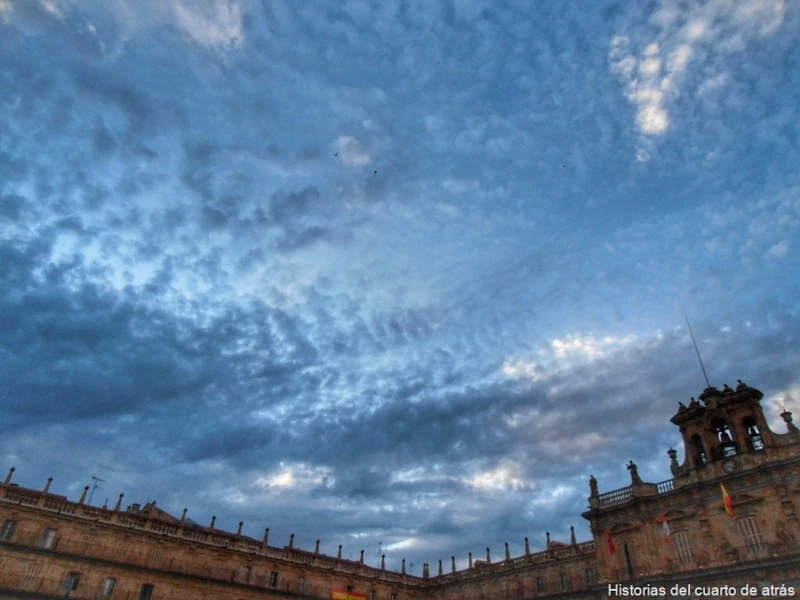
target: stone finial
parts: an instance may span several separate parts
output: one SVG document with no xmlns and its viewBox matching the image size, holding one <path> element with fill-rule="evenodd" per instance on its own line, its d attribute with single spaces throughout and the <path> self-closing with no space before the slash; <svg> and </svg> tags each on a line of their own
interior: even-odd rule
<svg viewBox="0 0 800 600">
<path fill-rule="evenodd" d="M 403 557 L 402 561 L 401 572 L 401 574 L 405 575 L 406 573 L 406 561 Z"/>
<path fill-rule="evenodd" d="M 264 529 L 266 530 L 265 531 L 262 542 L 262 546 L 264 547 L 268 546 L 270 528 L 268 527 Z"/>
<path fill-rule="evenodd" d="M 182 514 L 180 522 L 181 527 L 183 527 L 185 525 L 186 517 L 188 510 L 188 509 L 189 508 L 185 507 L 182 512 Z"/>
<path fill-rule="evenodd" d="M 528 537 L 525 537 L 525 556 L 530 555 L 530 550 L 529 541 Z"/>
<path fill-rule="evenodd" d="M 438 575 L 443 575 L 443 568 L 442 561 L 440 558 L 439 561 Z"/>
<path fill-rule="evenodd" d="M 546 547 L 548 550 L 551 546 L 550 532 L 546 532 Z"/>
<path fill-rule="evenodd" d="M 423 578 L 428 578 L 429 576 L 429 568 L 428 563 L 424 563 L 423 566 Z"/>
<path fill-rule="evenodd" d="M 360 564 L 364 564 L 364 551 L 363 548 L 360 552 Z"/>
<path fill-rule="evenodd" d="M 53 477 L 49 477 L 43 490 L 43 494 L 48 494 L 49 492 L 50 487 L 53 480 Z"/>
<path fill-rule="evenodd" d="M 385 570 L 385 554 L 381 556 L 381 570 Z"/>
<path fill-rule="evenodd" d="M 315 554 L 319 554 L 320 542 L 319 538 L 318 540 L 317 538 L 315 546 L 315 550 L 314 552 Z"/>
<path fill-rule="evenodd" d="M 598 483 L 596 478 L 592 475 L 590 475 L 589 486 L 590 484 L 590 494 L 592 497 L 599 496 Z"/>
<path fill-rule="evenodd" d="M 288 548 L 291 549 L 295 548 L 294 547 L 294 541 L 295 535 L 293 532 L 290 536 Z"/>
<path fill-rule="evenodd" d="M 454 573 L 456 572 L 456 567 L 455 556 L 451 556 L 451 572 Z"/>
<path fill-rule="evenodd" d="M 214 529 L 215 527 L 216 516 L 214 515 L 213 514 L 210 525 L 210 529 Z"/>
<path fill-rule="evenodd" d="M 4 481 L 4 485 L 8 486 L 11 482 L 13 475 L 15 471 L 15 467 L 11 467 L 13 468 L 10 468 L 9 472 L 5 480 Z"/>
<path fill-rule="evenodd" d="M 340 559 L 342 558 L 342 546 L 341 543 L 338 547 L 338 549 L 337 558 Z"/>
<path fill-rule="evenodd" d="M 118 498 L 118 500 L 115 506 L 114 511 L 114 512 L 118 512 L 120 511 L 122 502 L 124 495 L 125 494 L 121 493 Z"/>
<path fill-rule="evenodd" d="M 241 536 L 242 532 L 243 524 L 243 522 L 239 522 L 236 536 Z"/>
<path fill-rule="evenodd" d="M 742 388 L 746 388 L 747 386 L 747 384 L 742 381 L 743 380 L 737 379 L 737 390 Z"/>
<path fill-rule="evenodd" d="M 487 547 L 486 552 L 486 560 L 487 564 L 491 563 L 490 549 L 491 548 Z"/>
<path fill-rule="evenodd" d="M 471 569 L 473 568 L 473 561 L 472 554 L 470 551 L 469 553 L 468 568 Z"/>
<path fill-rule="evenodd" d="M 574 526 L 570 526 L 571 535 L 570 537 L 571 545 L 576 545 L 576 537 L 574 529 Z"/>
<path fill-rule="evenodd" d="M 510 554 L 509 547 L 507 542 L 505 542 L 505 560 L 510 560 Z"/>
<path fill-rule="evenodd" d="M 644 484 L 638 473 L 638 468 L 636 464 L 631 460 L 627 466 L 627 468 L 630 472 L 631 476 L 632 485 L 639 485 Z"/>
<path fill-rule="evenodd" d="M 86 485 L 84 489 L 81 496 L 79 501 L 79 505 L 81 505 L 85 504 L 86 497 L 89 489 L 90 489 L 90 486 Z"/>
</svg>

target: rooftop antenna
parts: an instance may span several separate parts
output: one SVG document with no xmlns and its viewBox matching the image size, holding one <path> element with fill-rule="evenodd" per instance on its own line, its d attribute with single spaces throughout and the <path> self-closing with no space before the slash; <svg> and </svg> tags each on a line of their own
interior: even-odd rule
<svg viewBox="0 0 800 600">
<path fill-rule="evenodd" d="M 707 376 L 706 371 L 704 367 L 694 335 L 690 324 L 687 315 L 685 315 L 686 320 L 687 324 L 693 343 L 694 347 L 696 351 L 705 380 L 708 388 L 712 387 L 711 386 Z"/>
<path fill-rule="evenodd" d="M 101 487 L 98 483 L 106 481 L 93 475 L 91 478 L 93 480 L 93 484 L 91 492 L 88 500 L 88 504 L 91 505 L 92 498 L 95 490 L 100 488 Z"/>
</svg>

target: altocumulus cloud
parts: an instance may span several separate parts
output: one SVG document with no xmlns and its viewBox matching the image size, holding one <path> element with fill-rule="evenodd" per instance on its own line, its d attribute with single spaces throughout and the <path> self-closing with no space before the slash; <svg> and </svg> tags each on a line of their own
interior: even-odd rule
<svg viewBox="0 0 800 600">
<path fill-rule="evenodd" d="M 222 528 L 244 521 L 246 533 L 269 526 L 279 542 L 294 532 L 301 547 L 321 538 L 323 552 L 374 557 L 380 541 L 391 567 L 484 551 L 543 545 L 545 530 L 564 540 L 574 523 L 581 538 L 590 535 L 578 516 L 585 506 L 590 472 L 605 490 L 627 484 L 624 463 L 633 458 L 650 481 L 668 478 L 666 449 L 679 440 L 668 420 L 677 406 L 704 385 L 682 317 L 689 313 L 714 384 L 743 380 L 764 390 L 771 419 L 781 405 L 798 408 L 798 251 L 800 204 L 797 89 L 800 84 L 798 22 L 785 2 L 711 0 L 683 11 L 674 3 L 553 7 L 520 2 L 387 3 L 363 1 L 321 8 L 284 1 L 98 2 L 0 0 L 0 351 L 2 462 L 18 468 L 20 483 L 37 486 L 52 474 L 60 491 L 76 495 L 94 474 L 106 479 L 103 495 L 149 500 L 205 523 L 215 513 Z"/>
</svg>

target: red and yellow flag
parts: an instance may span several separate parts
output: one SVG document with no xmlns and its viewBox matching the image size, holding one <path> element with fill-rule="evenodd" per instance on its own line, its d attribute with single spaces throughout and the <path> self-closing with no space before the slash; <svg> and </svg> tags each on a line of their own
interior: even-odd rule
<svg viewBox="0 0 800 600">
<path fill-rule="evenodd" d="M 605 535 L 608 546 L 609 554 L 612 557 L 616 551 L 616 546 L 611 536 L 610 528 L 605 530 Z"/>
<path fill-rule="evenodd" d="M 662 525 L 664 539 L 667 543 L 671 543 L 671 531 L 669 527 L 665 513 L 662 513 L 659 519 Z"/>
<path fill-rule="evenodd" d="M 730 517 L 734 517 L 734 514 L 732 506 L 732 499 L 728 492 L 723 483 L 720 483 L 724 506 L 727 513 Z"/>
<path fill-rule="evenodd" d="M 332 590 L 332 600 L 366 600 L 368 594 L 364 593 L 356 592 L 344 590 Z"/>
</svg>

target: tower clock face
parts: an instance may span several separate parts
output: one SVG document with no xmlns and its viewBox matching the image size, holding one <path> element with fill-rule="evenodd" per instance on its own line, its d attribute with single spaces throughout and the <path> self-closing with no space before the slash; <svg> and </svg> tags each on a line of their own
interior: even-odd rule
<svg viewBox="0 0 800 600">
<path fill-rule="evenodd" d="M 726 473 L 733 473 L 736 469 L 736 463 L 732 460 L 728 460 L 723 463 L 723 468 Z"/>
</svg>

